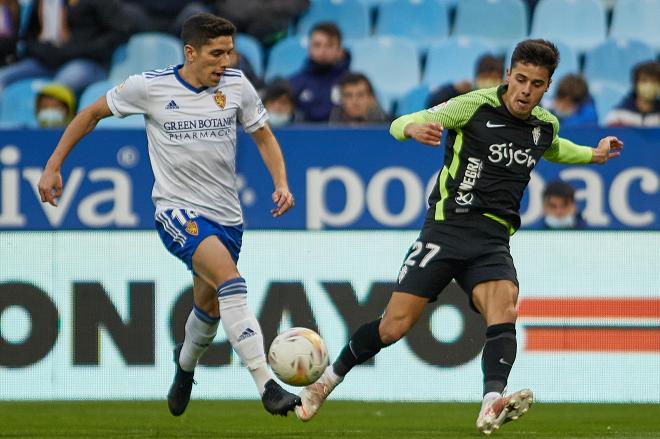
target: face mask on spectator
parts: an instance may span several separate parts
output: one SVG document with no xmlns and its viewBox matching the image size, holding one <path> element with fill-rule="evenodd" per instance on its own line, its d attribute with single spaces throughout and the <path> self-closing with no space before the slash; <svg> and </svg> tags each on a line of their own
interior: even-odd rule
<svg viewBox="0 0 660 439">
<path fill-rule="evenodd" d="M 642 99 L 646 101 L 651 101 L 657 98 L 660 88 L 660 84 L 650 81 L 645 81 L 637 83 L 636 90 L 638 96 Z"/>
<path fill-rule="evenodd" d="M 545 218 L 545 221 L 548 226 L 553 229 L 567 229 L 574 228 L 576 223 L 575 215 L 568 215 L 563 217 L 559 217 L 551 215 L 547 215 Z"/>
<path fill-rule="evenodd" d="M 66 112 L 60 109 L 56 108 L 44 108 L 38 112 L 37 117 L 38 124 L 42 127 L 54 127 L 61 126 L 65 125 Z"/>
<path fill-rule="evenodd" d="M 273 112 L 269 112 L 269 123 L 273 126 L 277 127 L 287 125 L 291 120 L 291 113 Z"/>
</svg>

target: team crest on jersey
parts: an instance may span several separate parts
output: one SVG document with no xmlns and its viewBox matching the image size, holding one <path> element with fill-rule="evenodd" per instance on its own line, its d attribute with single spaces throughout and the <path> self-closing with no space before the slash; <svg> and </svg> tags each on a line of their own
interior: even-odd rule
<svg viewBox="0 0 660 439">
<path fill-rule="evenodd" d="M 226 96 L 219 90 L 217 90 L 214 95 L 214 98 L 215 102 L 220 109 L 224 109 L 226 102 Z"/>
<path fill-rule="evenodd" d="M 198 227 L 196 222 L 192 220 L 188 220 L 185 225 L 185 229 L 187 233 L 193 236 L 197 236 L 198 234 Z"/>
<path fill-rule="evenodd" d="M 532 131 L 532 135 L 534 144 L 537 145 L 540 139 L 541 132 L 541 128 L 537 126 Z"/>
</svg>

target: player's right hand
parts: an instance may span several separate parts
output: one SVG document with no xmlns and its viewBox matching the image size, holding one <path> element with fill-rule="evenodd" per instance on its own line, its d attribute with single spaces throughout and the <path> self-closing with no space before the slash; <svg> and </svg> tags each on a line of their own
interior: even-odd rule
<svg viewBox="0 0 660 439">
<path fill-rule="evenodd" d="M 443 129 L 441 124 L 434 122 L 426 122 L 422 123 L 412 123 L 407 125 L 404 130 L 404 135 L 409 138 L 411 138 L 423 144 L 431 146 L 439 146 L 441 142 Z"/>
<path fill-rule="evenodd" d="M 42 202 L 47 202 L 53 206 L 57 206 L 57 202 L 56 199 L 62 195 L 62 178 L 60 172 L 47 168 L 45 168 L 38 183 L 38 189 L 40 196 Z"/>
</svg>

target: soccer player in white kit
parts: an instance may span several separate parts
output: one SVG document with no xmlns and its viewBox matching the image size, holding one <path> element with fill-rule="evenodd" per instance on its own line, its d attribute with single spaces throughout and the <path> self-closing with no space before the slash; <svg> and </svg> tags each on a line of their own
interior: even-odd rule
<svg viewBox="0 0 660 439">
<path fill-rule="evenodd" d="M 66 129 L 46 165 L 38 185 L 41 201 L 54 205 L 62 192 L 61 167 L 66 157 L 80 139 L 93 130 L 101 119 L 111 116 L 144 115 L 148 140 L 148 148 L 155 179 L 152 196 L 156 209 L 156 227 L 163 242 L 169 251 L 183 261 L 193 273 L 194 305 L 186 323 L 184 343 L 174 349 L 176 373 L 168 395 L 168 406 L 173 416 L 181 415 L 187 407 L 192 389 L 194 369 L 199 359 L 212 342 L 220 322 L 233 348 L 252 375 L 266 411 L 284 416 L 300 403 L 300 398 L 284 390 L 275 380 L 267 365 L 260 325 L 247 304 L 247 287 L 236 266 L 241 244 L 243 219 L 236 188 L 235 158 L 236 154 L 236 125 L 237 119 L 254 140 L 273 179 L 273 216 L 280 216 L 293 206 L 294 200 L 288 186 L 284 161 L 280 147 L 267 122 L 268 116 L 254 88 L 240 71 L 229 68 L 235 28 L 229 21 L 211 14 L 196 14 L 184 23 L 181 36 L 184 44 L 185 64 L 131 76 L 77 115 Z"/>
</svg>

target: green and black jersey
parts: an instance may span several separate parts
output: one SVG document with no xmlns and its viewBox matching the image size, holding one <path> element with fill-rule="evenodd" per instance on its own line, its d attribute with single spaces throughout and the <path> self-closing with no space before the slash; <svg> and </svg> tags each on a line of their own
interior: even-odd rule
<svg viewBox="0 0 660 439">
<path fill-rule="evenodd" d="M 459 96 L 430 109 L 400 117 L 391 124 L 390 132 L 397 140 L 405 140 L 404 129 L 409 123 L 438 122 L 445 128 L 446 144 L 443 166 L 429 200 L 430 208 L 429 215 L 437 221 L 472 212 L 486 215 L 507 226 L 512 234 L 520 225 L 520 204 L 524 190 L 530 179 L 530 173 L 541 157 L 553 162 L 577 164 L 591 162 L 592 148 L 577 145 L 558 136 L 559 124 L 556 117 L 541 107 L 535 107 L 530 117 L 524 120 L 515 117 L 508 111 L 501 98 L 506 89 L 506 85 L 495 88 L 479 90 Z"/>
</svg>

